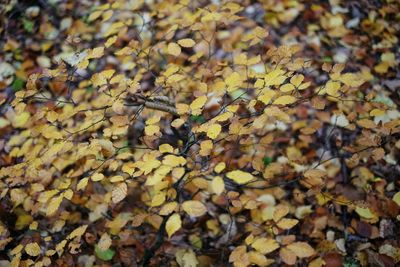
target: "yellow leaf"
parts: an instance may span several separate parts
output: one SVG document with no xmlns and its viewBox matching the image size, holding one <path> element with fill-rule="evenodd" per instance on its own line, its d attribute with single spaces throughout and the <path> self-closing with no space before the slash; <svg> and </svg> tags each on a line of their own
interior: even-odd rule
<svg viewBox="0 0 400 267">
<path fill-rule="evenodd" d="M 211 188 L 212 192 L 218 195 L 220 195 L 225 189 L 225 185 L 222 177 L 218 176 L 215 176 L 211 183 Z"/>
<path fill-rule="evenodd" d="M 81 190 L 85 189 L 89 181 L 89 178 L 87 177 L 82 179 L 81 179 L 76 186 L 76 190 Z"/>
<path fill-rule="evenodd" d="M 178 56 L 179 56 L 181 52 L 181 48 L 178 44 L 174 43 L 169 43 L 167 49 L 169 54 L 177 57 Z"/>
<path fill-rule="evenodd" d="M 104 22 L 108 20 L 112 17 L 113 13 L 114 13 L 113 10 L 108 10 L 104 12 L 102 16 L 103 20 L 102 18 L 102 22 Z"/>
<path fill-rule="evenodd" d="M 50 200 L 46 210 L 46 216 L 49 216 L 55 213 L 58 209 L 63 199 L 63 195 L 60 195 L 55 197 Z"/>
<path fill-rule="evenodd" d="M 254 249 L 263 254 L 267 254 L 279 248 L 279 244 L 276 240 L 269 238 L 260 238 L 251 244 L 251 245 Z"/>
<path fill-rule="evenodd" d="M 227 177 L 239 184 L 244 184 L 249 182 L 256 179 L 255 178 L 252 174 L 240 170 L 236 170 L 228 173 L 227 172 Z"/>
<path fill-rule="evenodd" d="M 100 181 L 104 179 L 104 175 L 101 173 L 95 173 L 91 176 L 91 180 L 95 182 Z"/>
<path fill-rule="evenodd" d="M 287 249 L 291 250 L 296 256 L 300 258 L 304 258 L 309 257 L 315 254 L 315 251 L 308 243 L 304 242 L 296 242 L 289 244 L 287 247 Z"/>
<path fill-rule="evenodd" d="M 273 103 L 273 104 L 278 105 L 288 105 L 293 103 L 296 102 L 296 98 L 292 96 L 288 95 L 283 95 L 285 96 L 282 96 L 276 99 Z"/>
<path fill-rule="evenodd" d="M 99 58 L 103 56 L 104 54 L 104 47 L 98 47 L 94 48 L 90 53 L 89 52 L 88 59 L 95 58 Z"/>
<path fill-rule="evenodd" d="M 289 213 L 289 206 L 282 204 L 278 204 L 280 205 L 277 205 L 274 211 L 273 215 L 273 219 L 276 223 L 277 222 L 280 220 Z"/>
<path fill-rule="evenodd" d="M 34 257 L 39 255 L 41 251 L 40 246 L 39 247 L 38 243 L 34 242 L 32 243 L 30 243 L 25 246 L 25 252 L 29 255 Z"/>
<path fill-rule="evenodd" d="M 290 92 L 294 90 L 295 90 L 295 86 L 293 84 L 290 83 L 282 85 L 279 89 L 280 89 L 280 91 L 287 93 L 285 92 Z"/>
<path fill-rule="evenodd" d="M 168 166 L 175 167 L 180 165 L 182 166 L 186 164 L 186 159 L 184 157 L 180 156 L 170 155 L 166 155 L 163 160 L 162 162 L 163 164 Z"/>
<path fill-rule="evenodd" d="M 161 192 L 159 193 L 152 198 L 150 206 L 153 207 L 159 206 L 163 204 L 164 203 L 166 199 L 166 195 L 165 192 Z"/>
<path fill-rule="evenodd" d="M 13 127 L 18 128 L 23 127 L 28 121 L 30 117 L 30 113 L 28 112 L 21 112 L 23 113 L 19 114 L 12 119 L 12 123 Z"/>
<path fill-rule="evenodd" d="M 365 219 L 372 219 L 376 217 L 376 215 L 372 213 L 370 209 L 368 207 L 364 208 L 360 207 L 356 207 L 355 211 L 356 211 L 357 214 L 361 217 Z"/>
<path fill-rule="evenodd" d="M 99 10 L 95 11 L 89 15 L 88 20 L 88 22 L 94 21 L 95 20 L 101 16 L 103 12 L 102 10 Z"/>
<path fill-rule="evenodd" d="M 309 267 L 321 267 L 326 265 L 326 262 L 320 257 L 319 257 L 314 260 L 310 262 Z"/>
<path fill-rule="evenodd" d="M 236 72 L 232 72 L 225 80 L 225 82 L 227 86 L 227 91 L 230 92 L 235 90 L 239 87 L 241 86 L 243 80 L 242 76 L 238 73 Z"/>
<path fill-rule="evenodd" d="M 203 95 L 195 99 L 190 105 L 190 109 L 192 110 L 192 114 L 195 115 L 199 115 L 201 112 L 201 110 L 207 101 L 207 97 Z"/>
<path fill-rule="evenodd" d="M 189 38 L 184 38 L 186 39 L 182 39 L 178 41 L 178 44 L 183 47 L 189 48 L 194 46 L 195 44 L 194 40 L 193 40 Z"/>
<path fill-rule="evenodd" d="M 83 235 L 85 232 L 88 226 L 89 225 L 82 225 L 75 229 L 68 235 L 67 239 L 74 239 L 75 237 L 79 237 Z"/>
<path fill-rule="evenodd" d="M 161 144 L 159 147 L 159 151 L 162 153 L 173 153 L 174 150 L 172 146 L 168 144 Z"/>
<path fill-rule="evenodd" d="M 105 42 L 105 47 L 108 48 L 115 43 L 118 37 L 116 35 L 114 36 L 113 36 L 107 39 L 106 44 Z"/>
<path fill-rule="evenodd" d="M 266 74 L 264 78 L 265 82 L 265 86 L 276 85 L 280 85 L 286 80 L 285 71 L 280 69 L 278 69 L 271 71 L 272 72 Z"/>
<path fill-rule="evenodd" d="M 290 83 L 294 85 L 295 87 L 299 87 L 299 86 L 302 82 L 304 80 L 304 76 L 301 74 L 297 74 L 299 75 L 295 75 L 290 79 Z"/>
<path fill-rule="evenodd" d="M 341 87 L 340 83 L 335 81 L 328 81 L 326 85 L 325 86 L 326 91 L 328 95 L 334 96 L 338 96 L 338 92 Z"/>
<path fill-rule="evenodd" d="M 193 200 L 188 200 L 190 201 L 185 201 L 182 205 L 182 207 L 185 212 L 191 216 L 196 217 L 198 217 L 204 215 L 207 211 L 207 210 L 204 204 L 199 201 Z"/>
<path fill-rule="evenodd" d="M 114 187 L 112 191 L 112 199 L 113 203 L 117 203 L 121 201 L 126 197 L 127 193 L 127 184 L 125 183 L 120 183 Z"/>
<path fill-rule="evenodd" d="M 394 198 L 392 198 L 395 203 L 399 206 L 400 206 L 400 192 L 398 192 L 392 197 Z"/>
<path fill-rule="evenodd" d="M 210 140 L 205 140 L 200 143 L 200 149 L 199 154 L 202 156 L 206 156 L 210 155 L 211 152 L 213 147 L 213 142 Z"/>
<path fill-rule="evenodd" d="M 383 116 L 385 113 L 385 111 L 378 109 L 372 109 L 374 110 L 370 111 L 370 116 L 374 116 L 372 117 L 379 116 Z"/>
<path fill-rule="evenodd" d="M 226 165 L 224 162 L 220 162 L 214 167 L 214 171 L 217 173 L 220 173 L 225 169 Z"/>
<path fill-rule="evenodd" d="M 179 214 L 175 213 L 176 214 L 171 215 L 167 221 L 166 224 L 166 230 L 169 238 L 177 231 L 180 229 L 182 224 L 181 219 Z"/>
<path fill-rule="evenodd" d="M 284 218 L 280 220 L 277 224 L 278 227 L 282 229 L 287 230 L 292 228 L 297 224 L 298 224 L 299 221 L 296 219 L 295 219 Z"/>
<path fill-rule="evenodd" d="M 207 131 L 207 136 L 212 139 L 214 140 L 218 136 L 221 131 L 222 128 L 221 125 L 217 124 L 214 124 L 210 126 Z"/>
<path fill-rule="evenodd" d="M 171 202 L 164 204 L 160 211 L 159 214 L 160 215 L 165 216 L 170 214 L 175 210 L 178 205 L 177 202 Z"/>
<path fill-rule="evenodd" d="M 276 92 L 272 90 L 266 90 L 262 95 L 258 97 L 258 100 L 262 101 L 263 103 L 267 105 L 276 94 Z"/>
<path fill-rule="evenodd" d="M 147 136 L 151 136 L 155 134 L 160 132 L 160 127 L 157 125 L 147 125 L 145 128 L 145 133 Z"/>
<path fill-rule="evenodd" d="M 256 251 L 251 251 L 247 253 L 249 258 L 250 262 L 257 265 L 258 266 L 267 266 L 271 265 L 274 261 L 275 260 L 269 259 L 268 259 L 262 254 Z"/>
</svg>

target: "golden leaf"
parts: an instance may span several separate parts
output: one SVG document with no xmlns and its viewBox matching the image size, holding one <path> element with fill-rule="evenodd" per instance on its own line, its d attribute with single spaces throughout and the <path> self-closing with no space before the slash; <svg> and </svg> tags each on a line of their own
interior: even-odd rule
<svg viewBox="0 0 400 267">
<path fill-rule="evenodd" d="M 180 55 L 181 51 L 181 47 L 178 44 L 174 43 L 169 43 L 168 46 L 168 53 L 171 55 L 176 56 L 176 57 Z"/>
<path fill-rule="evenodd" d="M 328 95 L 334 96 L 338 96 L 339 95 L 338 92 L 341 87 L 340 83 L 335 81 L 328 81 L 326 85 L 325 86 L 326 91 Z"/>
<path fill-rule="evenodd" d="M 159 215 L 165 216 L 171 214 L 175 210 L 178 205 L 178 203 L 176 202 L 171 202 L 164 204 L 159 213 Z"/>
<path fill-rule="evenodd" d="M 182 39 L 178 41 L 178 44 L 183 47 L 189 48 L 194 46 L 195 45 L 195 41 L 189 38 L 184 38 L 186 39 Z"/>
<path fill-rule="evenodd" d="M 302 258 L 310 257 L 316 253 L 315 251 L 308 243 L 304 242 L 296 242 L 289 244 L 287 247 L 287 249 L 291 250 L 297 257 Z"/>
<path fill-rule="evenodd" d="M 288 105 L 293 103 L 296 102 L 296 98 L 292 96 L 288 95 L 283 95 L 285 96 L 278 97 L 273 103 L 273 104 L 278 105 Z"/>
<path fill-rule="evenodd" d="M 232 72 L 225 80 L 225 82 L 227 86 L 227 91 L 230 92 L 235 90 L 241 86 L 243 80 L 242 76 L 238 73 L 236 72 Z"/>
<path fill-rule="evenodd" d="M 214 124 L 210 126 L 207 131 L 207 136 L 212 139 L 216 139 L 219 134 L 220 133 L 222 128 L 221 125 L 217 124 Z"/>
<path fill-rule="evenodd" d="M 181 219 L 179 214 L 175 213 L 169 217 L 166 223 L 166 230 L 169 238 L 177 231 L 181 228 L 182 224 Z"/>
<path fill-rule="evenodd" d="M 222 177 L 218 176 L 216 176 L 212 181 L 210 187 L 211 185 L 211 188 L 212 192 L 218 195 L 220 195 L 225 189 L 225 185 Z"/>
<path fill-rule="evenodd" d="M 39 243 L 33 242 L 28 244 L 25 247 L 25 252 L 29 255 L 34 257 L 39 255 L 41 253 L 41 249 L 39 245 L 37 244 Z"/>
<path fill-rule="evenodd" d="M 67 239 L 74 239 L 75 237 L 79 237 L 83 235 L 85 232 L 88 226 L 89 225 L 82 225 L 75 229 L 68 235 Z"/>
<path fill-rule="evenodd" d="M 280 247 L 279 243 L 275 240 L 270 238 L 259 238 L 254 242 L 250 245 L 259 252 L 263 254 L 267 254 L 272 252 Z"/>
<path fill-rule="evenodd" d="M 58 209 L 63 199 L 63 195 L 60 195 L 55 197 L 50 200 L 46 210 L 46 216 L 49 216 L 54 214 Z"/>
<path fill-rule="evenodd" d="M 204 204 L 199 201 L 195 200 L 188 200 L 190 201 L 185 201 L 182 205 L 183 210 L 188 214 L 191 216 L 195 217 L 199 217 L 203 215 L 207 212 L 207 210 Z"/>
<path fill-rule="evenodd" d="M 295 219 L 284 218 L 280 220 L 277 224 L 278 227 L 282 229 L 287 230 L 292 228 L 296 225 L 297 225 L 299 221 L 296 219 Z"/>
<path fill-rule="evenodd" d="M 202 108 L 203 108 L 203 107 L 207 101 L 207 97 L 203 95 L 204 96 L 201 96 L 197 98 L 190 104 L 190 108 L 193 112 L 193 110 L 198 110 Z"/>
<path fill-rule="evenodd" d="M 252 174 L 239 170 L 228 172 L 226 176 L 234 181 L 239 184 L 244 184 L 249 182 L 256 179 L 255 178 Z"/>
</svg>

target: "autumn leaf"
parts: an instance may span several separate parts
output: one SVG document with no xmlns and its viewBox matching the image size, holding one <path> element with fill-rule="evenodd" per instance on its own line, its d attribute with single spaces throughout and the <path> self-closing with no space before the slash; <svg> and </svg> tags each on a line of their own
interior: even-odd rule
<svg viewBox="0 0 400 267">
<path fill-rule="evenodd" d="M 296 102 L 296 98 L 292 96 L 289 95 L 279 96 L 276 100 L 274 100 L 273 104 L 278 105 L 288 105 Z"/>
<path fill-rule="evenodd" d="M 175 213 L 169 217 L 166 223 L 166 230 L 169 238 L 177 231 L 180 229 L 182 224 L 181 219 L 179 214 Z"/>
<path fill-rule="evenodd" d="M 34 257 L 39 255 L 41 253 L 41 249 L 39 245 L 37 244 L 39 243 L 34 242 L 32 243 L 30 243 L 25 246 L 25 252 L 29 255 Z"/>
<path fill-rule="evenodd" d="M 278 243 L 273 239 L 267 238 L 259 238 L 254 242 L 250 245 L 259 252 L 263 254 L 267 254 L 272 252 L 280 247 Z"/>
<path fill-rule="evenodd" d="M 226 176 L 234 181 L 239 184 L 244 184 L 249 182 L 255 180 L 255 177 L 251 174 L 250 173 L 239 170 L 234 170 L 236 171 L 232 171 L 226 174 Z"/>
<path fill-rule="evenodd" d="M 207 136 L 212 139 L 216 139 L 219 134 L 220 133 L 222 128 L 221 125 L 217 124 L 213 124 L 208 128 L 207 132 Z"/>
<path fill-rule="evenodd" d="M 225 189 L 225 185 L 222 177 L 218 176 L 217 176 L 215 177 L 214 177 L 211 183 L 211 188 L 212 192 L 218 195 L 220 195 Z"/>
<path fill-rule="evenodd" d="M 195 45 L 195 41 L 194 40 L 189 38 L 184 38 L 186 39 L 182 39 L 178 41 L 178 44 L 183 47 L 189 48 L 194 46 Z"/>
<path fill-rule="evenodd" d="M 125 183 L 119 183 L 113 188 L 112 193 L 112 199 L 113 203 L 118 203 L 122 201 L 127 195 L 127 184 Z"/>
<path fill-rule="evenodd" d="M 175 43 L 169 43 L 168 46 L 168 52 L 169 54 L 174 56 L 176 57 L 180 55 L 181 51 L 181 49 L 179 45 Z"/>
<path fill-rule="evenodd" d="M 191 216 L 195 217 L 199 217 L 203 215 L 207 212 L 207 210 L 203 203 L 199 202 L 201 201 L 190 200 L 188 201 L 183 202 L 182 207 L 185 212 Z"/>
<path fill-rule="evenodd" d="M 308 244 L 305 242 L 295 242 L 290 244 L 286 247 L 286 248 L 293 252 L 297 257 L 302 258 L 310 257 L 316 253 L 314 249 Z"/>
</svg>

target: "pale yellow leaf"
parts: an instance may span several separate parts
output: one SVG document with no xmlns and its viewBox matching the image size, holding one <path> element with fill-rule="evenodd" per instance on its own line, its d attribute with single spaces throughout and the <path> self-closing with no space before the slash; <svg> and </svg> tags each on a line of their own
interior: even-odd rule
<svg viewBox="0 0 400 267">
<path fill-rule="evenodd" d="M 227 91 L 229 92 L 233 91 L 237 89 L 241 86 L 243 79 L 243 78 L 239 73 L 235 72 L 232 72 L 225 80 L 225 82 L 227 86 Z"/>
<path fill-rule="evenodd" d="M 297 225 L 299 221 L 296 219 L 284 218 L 280 220 L 277 224 L 278 227 L 282 229 L 287 230 L 292 228 L 296 225 Z"/>
<path fill-rule="evenodd" d="M 280 247 L 279 243 L 275 240 L 271 238 L 263 238 L 265 237 L 257 239 L 255 242 L 254 241 L 251 245 L 254 249 L 263 254 L 267 254 L 279 248 Z"/>
<path fill-rule="evenodd" d="M 41 249 L 37 242 L 31 242 L 33 243 L 28 243 L 25 247 L 25 252 L 29 255 L 33 257 L 34 257 L 38 256 L 41 252 Z"/>
<path fill-rule="evenodd" d="M 181 228 L 182 224 L 181 219 L 179 214 L 175 213 L 176 214 L 171 215 L 168 219 L 166 223 L 166 230 L 169 238 L 177 231 Z"/>
<path fill-rule="evenodd" d="M 164 204 L 159 213 L 159 215 L 165 216 L 170 214 L 175 210 L 178 205 L 178 203 L 176 202 L 171 202 Z"/>
<path fill-rule="evenodd" d="M 207 131 L 207 136 L 212 139 L 216 139 L 219 134 L 220 133 L 222 128 L 221 125 L 217 124 L 214 124 L 210 126 Z"/>
<path fill-rule="evenodd" d="M 400 206 L 400 192 L 398 192 L 392 197 L 394 198 L 392 198 L 395 203 L 399 206 Z"/>
<path fill-rule="evenodd" d="M 310 257 L 316 253 L 315 251 L 308 243 L 304 242 L 296 242 L 289 244 L 287 247 L 287 249 L 291 250 L 297 257 L 302 258 Z"/>
<path fill-rule="evenodd" d="M 249 182 L 256 179 L 255 178 L 252 174 L 240 170 L 236 170 L 228 173 L 227 172 L 227 177 L 239 184 L 244 184 Z"/>
<path fill-rule="evenodd" d="M 290 95 L 283 95 L 285 96 L 278 97 L 273 103 L 273 104 L 278 105 L 288 105 L 293 103 L 296 102 L 296 98 Z"/>
<path fill-rule="evenodd" d="M 267 105 L 276 94 L 276 92 L 272 90 L 265 90 L 263 94 L 258 97 L 258 100 L 262 101 L 263 103 Z"/>
<path fill-rule="evenodd" d="M 95 11 L 89 15 L 88 20 L 88 22 L 94 21 L 95 20 L 101 16 L 103 12 L 102 10 L 99 10 Z"/>
<path fill-rule="evenodd" d="M 194 40 L 193 40 L 189 38 L 184 38 L 186 39 L 182 39 L 178 41 L 178 44 L 183 47 L 189 48 L 194 46 L 195 44 Z"/>
<path fill-rule="evenodd" d="M 79 237 L 83 235 L 85 232 L 88 226 L 89 225 L 84 225 L 80 226 L 75 229 L 68 235 L 67 239 L 74 239 L 75 237 Z"/>
<path fill-rule="evenodd" d="M 105 250 L 109 249 L 112 243 L 112 241 L 109 235 L 105 232 L 106 233 L 103 233 L 97 245 L 99 249 L 104 251 Z"/>
<path fill-rule="evenodd" d="M 211 188 L 212 192 L 218 195 L 220 195 L 225 189 L 225 185 L 222 177 L 218 176 L 217 176 L 215 177 L 214 177 L 211 183 Z"/>
<path fill-rule="evenodd" d="M 112 193 L 112 199 L 113 203 L 118 203 L 124 199 L 126 197 L 127 193 L 127 184 L 125 183 L 119 183 L 113 188 Z"/>
<path fill-rule="evenodd" d="M 188 214 L 191 216 L 196 217 L 198 217 L 204 215 L 207 211 L 207 210 L 205 206 L 202 202 L 195 200 L 188 200 L 190 201 L 185 201 L 182 205 L 183 210 Z"/>
<path fill-rule="evenodd" d="M 46 211 L 46 216 L 49 216 L 54 214 L 58 209 L 63 199 L 63 195 L 59 195 L 51 199 L 48 204 Z"/>
<path fill-rule="evenodd" d="M 325 86 L 326 91 L 328 95 L 334 96 L 338 96 L 338 92 L 341 87 L 340 83 L 335 81 L 328 81 L 326 85 Z"/>
<path fill-rule="evenodd" d="M 179 56 L 181 52 L 181 48 L 178 44 L 174 43 L 169 43 L 168 46 L 168 53 L 171 55 L 175 56 Z"/>
</svg>

